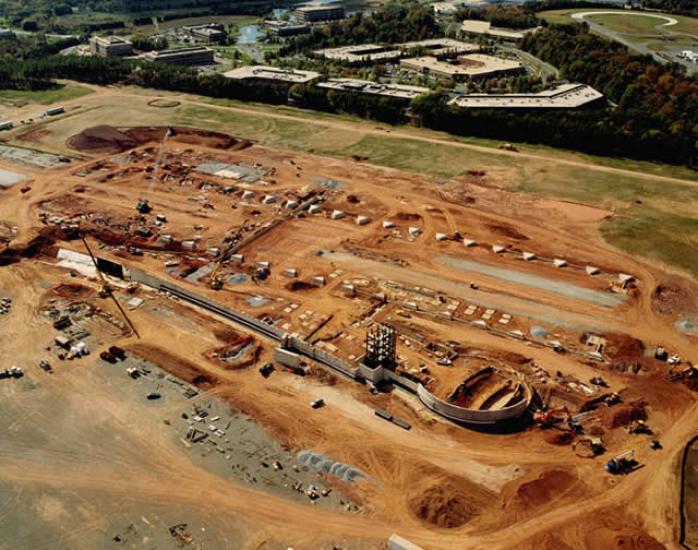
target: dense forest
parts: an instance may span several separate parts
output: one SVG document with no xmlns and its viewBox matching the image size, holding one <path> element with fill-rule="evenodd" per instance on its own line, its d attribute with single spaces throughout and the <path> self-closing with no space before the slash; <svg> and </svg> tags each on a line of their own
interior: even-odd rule
<svg viewBox="0 0 698 550">
<path fill-rule="evenodd" d="M 589 32 L 587 25 L 566 25 L 551 27 L 526 37 L 522 45 L 523 49 L 559 68 L 563 76 L 569 80 L 587 83 L 605 94 L 617 107 L 601 121 L 605 125 L 612 125 L 617 132 L 638 138 L 641 143 L 654 144 L 665 143 L 664 153 L 680 161 L 680 156 L 696 158 L 696 141 L 698 137 L 698 79 L 687 76 L 683 67 L 676 64 L 661 65 L 648 56 L 632 55 L 624 45 L 609 41 Z"/>
<path fill-rule="evenodd" d="M 385 8 L 370 15 L 356 14 L 343 21 L 333 23 L 329 25 L 313 27 L 311 33 L 293 38 L 279 52 L 280 57 L 317 49 L 367 43 L 397 43 L 443 36 L 443 30 L 434 15 L 432 7 L 425 5 L 408 5 L 391 2 Z"/>
<path fill-rule="evenodd" d="M 459 20 L 471 19 L 476 20 L 489 21 L 493 26 L 520 29 L 525 29 L 547 25 L 546 21 L 540 18 L 530 9 L 522 7 L 510 6 L 496 6 L 484 9 L 472 8 L 463 8 L 458 10 L 455 17 Z"/>
</svg>

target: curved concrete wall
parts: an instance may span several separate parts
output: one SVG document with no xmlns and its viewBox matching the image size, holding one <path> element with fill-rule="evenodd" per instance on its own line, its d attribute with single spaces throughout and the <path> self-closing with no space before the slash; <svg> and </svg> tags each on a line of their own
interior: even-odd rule
<svg viewBox="0 0 698 550">
<path fill-rule="evenodd" d="M 438 414 L 450 419 L 464 424 L 481 425 L 493 425 L 508 420 L 517 418 L 523 415 L 529 407 L 532 395 L 529 387 L 524 384 L 525 390 L 525 397 L 519 402 L 511 406 L 495 410 L 483 410 L 463 408 L 443 400 L 435 396 L 427 390 L 421 383 L 417 388 L 417 394 L 421 402 L 431 410 Z"/>
</svg>

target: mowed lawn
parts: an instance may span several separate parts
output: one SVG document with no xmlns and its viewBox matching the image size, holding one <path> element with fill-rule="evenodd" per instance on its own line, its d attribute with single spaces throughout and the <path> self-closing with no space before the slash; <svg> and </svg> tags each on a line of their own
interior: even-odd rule
<svg viewBox="0 0 698 550">
<path fill-rule="evenodd" d="M 76 84 L 71 83 L 69 84 L 60 85 L 44 90 L 29 91 L 21 90 L 0 90 L 0 105 L 4 105 L 17 108 L 23 107 L 30 104 L 44 105 L 48 105 L 59 102 L 75 99 L 93 93 L 90 88 Z"/>
<path fill-rule="evenodd" d="M 596 11 L 615 12 L 587 16 L 585 19 L 603 26 L 612 31 L 630 35 L 644 36 L 657 34 L 661 31 L 665 31 L 690 34 L 698 36 L 698 19 L 690 17 L 668 14 L 666 16 L 677 20 L 678 24 L 665 26 L 666 20 L 660 17 L 650 17 L 649 13 L 638 14 L 624 10 L 608 10 L 601 7 L 595 8 L 554 10 L 542 12 L 538 14 L 550 23 L 559 24 L 568 24 L 577 21 L 571 17 L 575 13 L 587 13 Z"/>
</svg>

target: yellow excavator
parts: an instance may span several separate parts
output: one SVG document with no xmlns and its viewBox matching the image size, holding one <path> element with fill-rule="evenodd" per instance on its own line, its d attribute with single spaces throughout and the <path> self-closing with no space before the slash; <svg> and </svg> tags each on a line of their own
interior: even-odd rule
<svg viewBox="0 0 698 550">
<path fill-rule="evenodd" d="M 224 285 L 224 280 L 222 276 L 218 274 L 223 262 L 227 261 L 232 253 L 234 248 L 238 243 L 242 233 L 246 229 L 247 220 L 245 220 L 241 226 L 229 237 L 229 244 L 225 251 L 221 253 L 219 257 L 215 262 L 215 266 L 209 276 L 208 283 L 209 288 L 216 290 L 221 290 Z"/>
</svg>

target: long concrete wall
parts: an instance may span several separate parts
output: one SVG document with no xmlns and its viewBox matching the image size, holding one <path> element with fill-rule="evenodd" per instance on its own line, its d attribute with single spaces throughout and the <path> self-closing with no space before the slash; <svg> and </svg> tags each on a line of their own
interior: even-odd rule
<svg viewBox="0 0 698 550">
<path fill-rule="evenodd" d="M 209 299 L 136 269 L 130 269 L 131 279 L 153 289 L 169 293 L 192 304 L 196 305 L 234 322 L 258 334 L 277 342 L 283 347 L 320 363 L 344 375 L 356 379 L 360 369 L 324 350 L 319 349 L 294 335 L 290 335 L 246 313 L 228 308 Z M 420 383 L 409 379 L 385 368 L 383 374 L 386 379 L 416 394 L 422 403 L 437 414 L 465 425 L 492 425 L 522 416 L 530 406 L 531 390 L 526 385 L 527 397 L 520 402 L 506 408 L 495 410 L 478 410 L 459 407 L 434 396 Z"/>
</svg>

